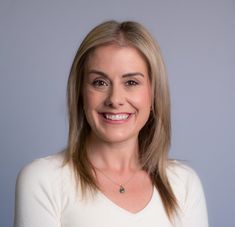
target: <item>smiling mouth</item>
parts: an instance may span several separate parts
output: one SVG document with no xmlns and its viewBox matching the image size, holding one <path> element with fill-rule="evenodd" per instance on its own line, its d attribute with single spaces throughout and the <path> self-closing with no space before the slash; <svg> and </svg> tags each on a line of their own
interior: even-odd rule
<svg viewBox="0 0 235 227">
<path fill-rule="evenodd" d="M 115 114 L 106 113 L 102 113 L 103 117 L 108 120 L 115 121 L 120 121 L 127 120 L 131 114 L 129 113 L 130 114 L 125 113 Z"/>
</svg>

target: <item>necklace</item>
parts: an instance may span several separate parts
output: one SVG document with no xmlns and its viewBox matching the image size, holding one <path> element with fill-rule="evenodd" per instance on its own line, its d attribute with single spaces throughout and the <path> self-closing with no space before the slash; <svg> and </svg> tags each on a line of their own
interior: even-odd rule
<svg viewBox="0 0 235 227">
<path fill-rule="evenodd" d="M 125 186 L 133 179 L 137 171 L 133 173 L 131 177 L 125 182 L 121 184 L 120 184 L 116 182 L 108 176 L 105 174 L 104 173 L 104 172 L 99 169 L 95 168 L 97 170 L 107 179 L 111 182 L 119 187 L 119 193 L 120 193 L 122 194 L 126 192 Z"/>
</svg>

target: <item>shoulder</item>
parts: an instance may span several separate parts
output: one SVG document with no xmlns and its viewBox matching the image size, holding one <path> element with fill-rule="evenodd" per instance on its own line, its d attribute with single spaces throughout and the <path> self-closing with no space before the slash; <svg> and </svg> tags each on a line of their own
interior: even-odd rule
<svg viewBox="0 0 235 227">
<path fill-rule="evenodd" d="M 22 168 L 18 175 L 17 180 L 17 189 L 18 191 L 25 190 L 32 190 L 36 191 L 40 188 L 54 188 L 58 187 L 61 182 L 61 177 L 66 168 L 63 164 L 64 160 L 64 154 L 65 153 L 62 152 L 49 156 L 37 159 L 28 164 Z"/>
<path fill-rule="evenodd" d="M 64 189 L 63 185 L 69 185 L 70 182 L 67 182 L 67 178 L 69 172 L 68 165 L 64 165 L 64 154 L 63 152 L 35 160 L 22 168 L 18 175 L 16 184 L 15 203 L 15 220 L 16 226 L 39 226 L 38 222 L 41 223 L 41 226 L 54 226 L 60 223 L 60 214 L 67 201 L 64 195 Z"/>
<path fill-rule="evenodd" d="M 205 207 L 205 199 L 202 184 L 200 179 L 198 175 L 195 171 L 195 170 L 188 166 L 177 161 L 172 161 L 169 166 L 167 170 L 167 175 L 173 191 L 182 210 L 183 211 L 194 209 L 196 207 L 200 207 L 204 209 Z"/>
<path fill-rule="evenodd" d="M 55 175 L 60 169 L 63 165 L 63 160 L 64 156 L 63 152 L 61 152 L 50 156 L 49 156 L 37 159 L 26 165 L 22 168 L 18 175 L 18 178 L 30 177 L 31 178 L 39 178 L 44 177 L 45 174 L 48 177 L 52 176 L 50 175 Z"/>
<path fill-rule="evenodd" d="M 167 175 L 170 183 L 174 191 L 175 189 L 176 193 L 177 191 L 183 192 L 188 193 L 188 191 L 192 191 L 201 190 L 202 188 L 201 181 L 198 175 L 195 170 L 188 166 L 178 161 L 171 161 L 167 169 Z"/>
<path fill-rule="evenodd" d="M 185 184 L 189 183 L 193 181 L 200 181 L 199 178 L 199 177 L 195 170 L 190 167 L 187 165 L 175 160 L 171 161 L 170 162 L 167 169 L 167 175 L 172 184 L 176 183 Z"/>
</svg>

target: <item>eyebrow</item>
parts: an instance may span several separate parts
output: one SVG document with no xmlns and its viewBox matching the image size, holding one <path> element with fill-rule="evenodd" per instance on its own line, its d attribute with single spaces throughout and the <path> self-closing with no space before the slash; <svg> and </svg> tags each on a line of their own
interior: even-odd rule
<svg viewBox="0 0 235 227">
<path fill-rule="evenodd" d="M 144 77 L 144 74 L 143 74 L 139 72 L 130 72 L 132 73 L 127 73 L 122 75 L 123 78 L 136 76 L 140 76 Z M 108 75 L 105 73 L 101 71 L 97 70 L 91 70 L 88 72 L 88 76 L 90 74 L 97 74 L 102 76 L 106 78 L 108 78 Z"/>
</svg>

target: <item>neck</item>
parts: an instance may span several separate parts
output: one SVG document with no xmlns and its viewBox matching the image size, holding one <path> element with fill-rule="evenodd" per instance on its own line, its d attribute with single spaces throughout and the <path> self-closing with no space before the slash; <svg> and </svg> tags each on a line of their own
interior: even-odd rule
<svg viewBox="0 0 235 227">
<path fill-rule="evenodd" d="M 131 139 L 127 141 L 114 143 L 110 143 L 105 141 L 102 141 L 92 134 L 89 139 L 88 152 L 88 156 L 91 162 L 96 168 L 106 170 L 104 169 L 108 169 L 120 172 L 124 172 L 130 170 L 135 170 L 139 168 L 138 153 L 138 138 Z"/>
</svg>

